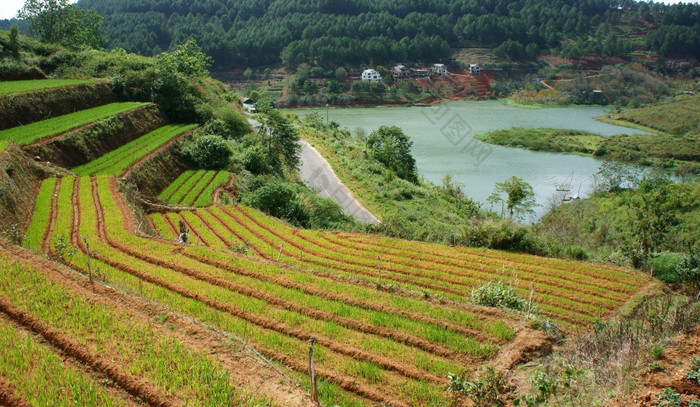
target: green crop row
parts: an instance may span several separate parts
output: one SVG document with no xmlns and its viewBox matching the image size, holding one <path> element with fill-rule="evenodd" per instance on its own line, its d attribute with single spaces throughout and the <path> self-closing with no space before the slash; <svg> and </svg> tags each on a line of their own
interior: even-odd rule
<svg viewBox="0 0 700 407">
<path fill-rule="evenodd" d="M 197 400 L 205 404 L 218 405 L 230 405 L 235 393 L 229 382 L 229 373 L 210 359 L 205 351 L 191 351 L 173 336 L 154 331 L 150 321 L 141 321 L 110 303 L 88 298 L 80 292 L 53 281 L 35 268 L 19 264 L 5 266 L 0 281 L 0 294 L 9 300 L 14 306 L 40 320 L 55 330 L 81 343 L 93 354 L 121 367 L 130 376 L 145 379 L 155 385 L 166 397 L 184 400 Z"/>
<path fill-rule="evenodd" d="M 195 171 L 191 170 L 187 170 L 181 174 L 164 190 L 157 197 L 162 200 L 167 202 L 174 192 L 178 190 L 182 184 L 195 174 Z"/>
<path fill-rule="evenodd" d="M 285 250 L 288 255 L 285 261 L 290 264 L 306 267 L 310 265 L 324 269 L 331 269 L 335 273 L 345 275 L 349 278 L 357 278 L 377 283 L 379 279 L 377 263 L 363 265 L 357 256 L 340 253 L 322 248 L 316 248 L 305 243 L 294 247 L 294 242 L 282 239 L 272 231 L 283 228 L 278 222 L 258 214 L 268 226 L 262 227 L 246 218 L 243 208 L 226 209 L 232 216 L 231 226 L 240 230 L 245 229 L 254 236 L 250 243 L 264 254 L 266 245 L 272 253 L 275 247 L 279 247 L 284 243 L 289 244 Z M 480 278 L 454 277 L 445 272 L 423 269 L 397 268 L 385 259 L 381 273 L 384 284 L 396 284 L 409 289 L 418 290 L 458 301 L 466 301 L 471 288 L 491 280 L 487 274 Z M 592 320 L 600 313 L 599 303 L 594 303 L 582 308 L 577 302 L 562 296 L 557 292 L 546 292 L 538 286 L 537 300 L 548 304 L 539 306 L 542 312 L 559 320 L 567 328 L 571 328 L 572 323 L 579 326 Z M 521 295 L 528 295 L 527 290 L 521 289 Z M 506 281 L 515 280 L 513 276 L 507 276 Z M 296 260 L 303 254 L 304 262 Z M 585 309 L 585 314 L 580 311 Z"/>
<path fill-rule="evenodd" d="M 47 346 L 41 343 L 25 332 L 15 330 L 12 326 L 0 319 L 0 341 L 3 345 L 0 349 L 0 377 L 4 377 L 19 395 L 30 405 L 44 406 L 53 405 L 108 406 L 128 405 L 123 400 L 115 399 L 109 395 L 104 385 L 85 373 L 67 363 Z M 3 270 L 11 266 L 6 258 L 0 258 Z"/>
<path fill-rule="evenodd" d="M 230 176 L 228 172 L 222 171 L 217 173 L 216 177 L 212 181 L 202 192 L 197 200 L 193 204 L 192 206 L 197 207 L 204 207 L 211 206 L 213 202 L 212 202 L 214 191 L 218 188 L 226 184 L 229 180 Z"/>
<path fill-rule="evenodd" d="M 26 235 L 25 246 L 31 250 L 36 251 L 40 251 L 43 236 L 49 221 L 54 192 L 57 182 L 57 178 L 52 177 L 44 180 L 42 183 L 37 196 L 35 206 Z"/>
<path fill-rule="evenodd" d="M 66 79 L 41 79 L 39 80 L 10 81 L 0 82 L 0 95 L 19 93 L 48 89 L 71 86 L 86 84 L 92 84 L 98 82 L 98 80 Z"/>
<path fill-rule="evenodd" d="M 314 319 L 299 313 L 268 304 L 263 300 L 240 294 L 233 289 L 211 284 L 205 281 L 209 277 L 219 279 L 228 283 L 244 286 L 244 282 L 240 278 L 183 257 L 170 257 L 171 261 L 179 267 L 196 267 L 197 272 L 203 276 L 195 278 L 174 272 L 168 268 L 150 263 L 145 263 L 120 251 L 107 247 L 97 246 L 101 253 L 120 263 L 148 271 L 148 275 L 211 299 L 239 309 L 231 315 L 254 315 L 250 321 L 260 329 L 265 329 L 268 323 L 278 326 L 288 334 L 279 333 L 283 338 L 300 328 L 308 330 L 310 335 L 315 333 L 328 336 L 334 347 L 355 346 L 364 348 L 366 352 L 380 354 L 397 360 L 401 360 L 442 375 L 450 369 L 460 368 L 454 362 L 413 349 L 406 348 L 403 344 L 371 335 L 363 334 L 342 327 L 335 323 Z M 106 219 L 110 235 L 139 252 L 156 254 L 171 250 L 171 246 L 155 241 L 151 242 L 131 235 L 121 230 L 121 220 L 116 207 L 110 201 L 110 191 L 105 187 L 106 180 L 98 179 L 100 186 L 98 190 L 105 212 L 113 215 Z M 351 364 L 347 355 L 339 354 L 335 351 L 326 350 L 327 363 L 319 359 L 319 365 L 330 369 Z M 273 346 L 280 351 L 286 353 L 292 350 L 285 345 L 280 349 L 277 344 L 287 343 L 279 338 L 272 341 L 266 334 L 259 338 L 263 346 Z M 384 382 L 395 383 L 404 382 L 408 379 L 388 370 L 383 370 L 382 377 Z M 304 361 L 305 355 L 297 350 L 288 355 Z M 81 212 L 86 215 L 90 210 L 81 204 Z M 360 375 L 355 380 L 366 382 L 368 379 Z M 81 190 L 81 195 L 89 199 L 89 194 Z M 439 388 L 433 388 L 433 393 L 440 392 Z M 419 385 L 411 380 L 413 386 Z M 260 317 L 263 322 L 257 322 Z M 394 395 L 399 398 L 399 392 Z"/>
<path fill-rule="evenodd" d="M 168 203 L 175 205 L 181 204 L 186 196 L 195 186 L 201 179 L 205 177 L 207 171 L 203 170 L 198 170 L 193 173 L 192 176 L 188 177 L 184 182 L 180 183 L 178 188 L 176 188 L 167 200 Z"/>
<path fill-rule="evenodd" d="M 377 257 L 382 258 L 387 265 L 385 269 L 417 279 L 429 276 L 439 284 L 444 283 L 457 287 L 466 285 L 465 289 L 481 284 L 496 277 L 519 285 L 522 293 L 527 294 L 531 283 L 537 284 L 538 298 L 555 307 L 561 307 L 563 311 L 569 310 L 574 318 L 579 318 L 578 311 L 588 314 L 587 320 L 600 313 L 600 308 L 607 310 L 613 309 L 627 299 L 628 295 L 624 292 L 620 293 L 606 284 L 594 283 L 592 278 L 585 278 L 575 281 L 586 273 L 576 273 L 575 271 L 554 273 L 546 270 L 546 266 L 539 269 L 531 267 L 510 268 L 505 271 L 503 263 L 485 266 L 476 261 L 470 263 L 464 262 L 459 266 L 442 266 L 428 260 L 420 261 L 412 257 L 398 258 L 377 250 L 346 249 L 339 245 L 324 244 L 309 237 L 309 233 L 296 233 L 296 229 L 284 225 L 254 210 L 247 208 L 236 208 L 242 215 L 237 217 L 238 223 L 261 234 L 267 233 L 268 239 L 282 241 L 298 250 L 303 250 L 322 263 L 332 264 L 347 263 L 358 269 L 372 270 L 377 268 Z M 570 283 L 568 279 L 573 279 L 575 284 Z"/>
<path fill-rule="evenodd" d="M 216 316 L 211 320 L 201 313 L 210 307 L 199 304 L 185 309 L 194 317 L 218 325 L 224 322 L 234 322 L 234 326 L 219 326 L 233 333 L 245 336 L 259 347 L 267 348 L 296 359 L 298 368 L 304 365 L 306 344 L 304 339 L 289 336 L 254 323 L 250 324 L 236 317 L 237 313 L 226 312 L 220 313 L 221 309 L 215 309 Z M 140 269 L 148 270 L 148 276 L 155 276 L 176 286 L 175 293 L 180 293 L 181 289 L 188 290 L 203 296 L 208 301 L 221 301 L 225 304 L 229 304 L 253 315 L 268 309 L 263 303 L 236 294 L 173 272 L 165 268 L 145 264 L 125 254 L 107 247 L 99 246 L 98 250 L 109 257 L 125 264 L 130 264 Z M 351 364 L 352 358 L 318 347 L 317 360 L 321 369 L 326 363 L 331 366 Z M 277 316 L 268 321 L 289 321 L 300 327 L 306 326 L 305 319 L 293 313 L 273 309 L 267 312 L 275 312 Z M 386 381 L 393 377 L 392 382 L 397 385 L 405 379 L 399 379 L 394 373 L 387 373 L 384 377 Z M 140 246 L 140 250 L 151 253 L 158 253 L 158 249 L 152 247 Z M 120 221 L 114 217 L 110 217 L 110 226 L 119 227 Z M 114 208 L 110 206 L 107 198 L 102 200 L 106 210 L 111 213 Z M 176 298 L 173 303 L 167 303 L 179 310 L 183 305 Z M 164 300 L 165 294 L 160 286 L 161 297 L 160 301 Z M 135 239 L 141 246 L 145 243 L 142 239 Z M 173 295 L 173 290 L 164 290 Z M 110 232 L 116 229 L 109 227 Z M 408 385 L 412 385 L 413 381 L 409 381 Z M 185 300 L 190 303 L 192 298 Z M 126 235 L 128 239 L 134 236 Z"/>
<path fill-rule="evenodd" d="M 77 175 L 111 175 L 115 176 L 120 174 L 132 164 L 167 142 L 187 131 L 193 129 L 196 125 L 175 124 L 162 127 L 152 132 L 138 138 L 106 154 L 101 157 L 86 164 L 72 169 Z"/>
<path fill-rule="evenodd" d="M 125 112 L 146 105 L 146 103 L 128 102 L 122 103 L 114 103 L 80 111 L 33 123 L 0 131 L 0 141 L 16 143 L 20 145 L 27 145 L 44 138 L 60 134 L 105 118 Z"/>
<path fill-rule="evenodd" d="M 217 175 L 217 171 L 207 171 L 198 181 L 192 188 L 182 199 L 181 204 L 187 206 L 193 206 L 194 202 L 198 199 L 203 192 L 206 187 L 210 184 Z"/>
</svg>

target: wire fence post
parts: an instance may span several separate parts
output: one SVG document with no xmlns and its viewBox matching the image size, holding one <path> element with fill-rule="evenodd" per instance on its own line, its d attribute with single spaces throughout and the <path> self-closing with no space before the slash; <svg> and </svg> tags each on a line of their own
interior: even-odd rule
<svg viewBox="0 0 700 407">
<path fill-rule="evenodd" d="M 381 260 L 380 256 L 377 256 L 378 266 L 378 284 L 381 288 Z"/>
</svg>

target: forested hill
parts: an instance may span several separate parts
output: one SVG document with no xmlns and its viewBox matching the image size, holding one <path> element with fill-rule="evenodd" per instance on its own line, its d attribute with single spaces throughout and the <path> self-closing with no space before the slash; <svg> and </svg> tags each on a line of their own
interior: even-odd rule
<svg viewBox="0 0 700 407">
<path fill-rule="evenodd" d="M 93 8 L 103 16 L 106 33 L 110 40 L 108 47 L 117 47 L 151 56 L 193 37 L 220 67 L 240 67 L 282 64 L 291 68 L 305 61 L 329 68 L 340 65 L 387 64 L 393 62 L 444 61 L 450 58 L 450 47 L 469 46 L 500 47 L 500 55 L 514 60 L 531 58 L 547 48 L 571 57 L 581 54 L 622 55 L 637 50 L 651 49 L 665 56 L 700 57 L 700 6 L 639 3 L 629 0 L 276 0 L 80 0 L 78 5 Z"/>
</svg>

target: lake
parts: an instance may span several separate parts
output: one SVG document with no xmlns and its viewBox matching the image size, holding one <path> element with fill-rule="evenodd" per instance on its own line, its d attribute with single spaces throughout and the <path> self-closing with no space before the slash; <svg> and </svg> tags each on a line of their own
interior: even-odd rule
<svg viewBox="0 0 700 407">
<path fill-rule="evenodd" d="M 351 130 L 361 126 L 367 134 L 383 125 L 397 125 L 413 140 L 412 152 L 415 157 L 419 174 L 430 182 L 441 185 L 443 177 L 448 174 L 463 185 L 466 194 L 488 207 L 486 200 L 493 190 L 495 183 L 503 181 L 514 175 L 520 177 L 533 186 L 538 204 L 543 205 L 536 209 L 537 218 L 546 213 L 549 202 L 563 194 L 587 196 L 592 192 L 593 176 L 597 171 L 601 161 L 595 158 L 567 154 L 536 152 L 515 148 L 489 145 L 473 138 L 475 134 L 485 131 L 519 127 L 528 128 L 545 127 L 581 130 L 604 135 L 641 133 L 637 130 L 598 122 L 592 118 L 608 113 L 609 109 L 601 106 L 578 106 L 529 109 L 512 106 L 499 101 L 451 101 L 428 107 L 410 107 L 330 108 L 292 109 L 286 110 L 302 117 L 315 111 L 325 118 L 327 113 L 330 119 Z M 570 192 L 558 192 L 556 187 L 567 186 Z"/>
</svg>

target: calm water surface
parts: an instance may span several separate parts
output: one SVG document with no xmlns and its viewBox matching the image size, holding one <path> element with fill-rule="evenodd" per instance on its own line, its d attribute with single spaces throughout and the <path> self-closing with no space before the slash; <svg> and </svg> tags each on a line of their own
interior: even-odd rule
<svg viewBox="0 0 700 407">
<path fill-rule="evenodd" d="M 427 180 L 440 185 L 444 176 L 450 174 L 457 181 L 463 183 L 465 192 L 474 199 L 485 203 L 495 184 L 515 175 L 522 178 L 533 186 L 537 202 L 542 206 L 536 209 L 538 218 L 546 212 L 546 206 L 553 196 L 563 194 L 555 190 L 562 185 L 569 186 L 569 195 L 588 196 L 592 189 L 592 177 L 597 171 L 601 160 L 593 158 L 566 154 L 535 152 L 520 149 L 489 145 L 473 138 L 475 134 L 485 131 L 518 127 L 530 128 L 545 127 L 581 130 L 603 135 L 639 133 L 641 131 L 597 122 L 592 118 L 608 113 L 608 108 L 598 106 L 528 109 L 506 105 L 500 101 L 454 101 L 428 107 L 397 107 L 292 109 L 288 111 L 303 117 L 315 111 L 325 118 L 327 112 L 330 119 L 351 130 L 357 127 L 363 128 L 367 134 L 383 125 L 397 125 L 413 140 L 412 153 L 416 160 L 419 174 Z"/>
</svg>

